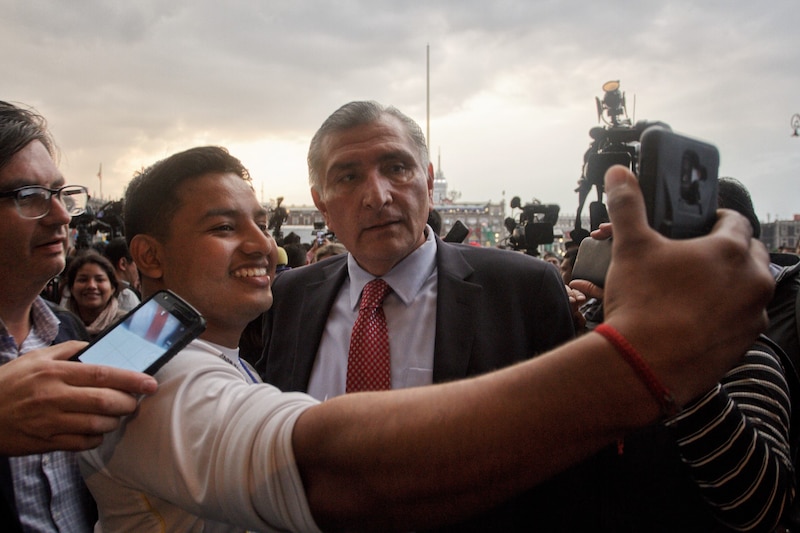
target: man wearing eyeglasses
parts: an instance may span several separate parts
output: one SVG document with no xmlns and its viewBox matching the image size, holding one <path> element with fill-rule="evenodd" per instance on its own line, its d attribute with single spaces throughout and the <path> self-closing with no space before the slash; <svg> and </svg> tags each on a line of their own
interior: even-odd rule
<svg viewBox="0 0 800 533">
<path fill-rule="evenodd" d="M 64 269 L 68 221 L 85 210 L 88 197 L 86 187 L 66 184 L 54 162 L 55 147 L 42 117 L 33 111 L 0 101 L 0 286 L 0 531 L 49 531 L 72 532 L 92 530 L 96 510 L 80 476 L 72 451 L 92 448 L 102 442 L 102 435 L 118 426 L 120 416 L 131 413 L 136 406 L 135 394 L 155 392 L 155 380 L 144 374 L 64 361 L 84 345 L 71 339 L 85 340 L 85 331 L 79 320 L 64 310 L 50 305 L 38 296 L 49 280 Z"/>
</svg>

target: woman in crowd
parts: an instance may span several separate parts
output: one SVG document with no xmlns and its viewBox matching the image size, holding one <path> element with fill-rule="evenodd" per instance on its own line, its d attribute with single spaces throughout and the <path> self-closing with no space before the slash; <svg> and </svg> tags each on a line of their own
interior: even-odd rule
<svg viewBox="0 0 800 533">
<path fill-rule="evenodd" d="M 65 307 L 80 317 L 91 337 L 94 338 L 119 318 L 124 315 L 126 311 L 119 309 L 117 295 L 119 287 L 112 265 L 108 260 L 95 252 L 91 251 L 74 258 L 71 263 L 67 275 L 67 285 L 70 295 Z"/>
</svg>

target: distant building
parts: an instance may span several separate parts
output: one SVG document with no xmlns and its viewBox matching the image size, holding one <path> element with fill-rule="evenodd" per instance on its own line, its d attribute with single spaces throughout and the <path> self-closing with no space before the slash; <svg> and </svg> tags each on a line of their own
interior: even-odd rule
<svg viewBox="0 0 800 533">
<path fill-rule="evenodd" d="M 505 225 L 505 218 L 513 216 L 519 221 L 519 210 L 507 213 L 505 197 L 499 202 L 486 201 L 468 202 L 457 202 L 453 200 L 460 195 L 456 192 L 448 193 L 448 181 L 441 167 L 441 156 L 439 156 L 438 167 L 434 174 L 433 193 L 434 208 L 442 217 L 441 237 L 445 236 L 457 221 L 461 221 L 471 231 L 464 242 L 487 247 L 507 246 L 510 233 Z M 288 217 L 281 229 L 284 236 L 293 231 L 301 237 L 302 242 L 310 242 L 315 233 L 313 229 L 314 223 L 323 223 L 324 219 L 315 206 L 282 206 L 288 210 Z M 569 240 L 569 232 L 575 227 L 575 214 L 564 214 L 563 208 L 553 229 L 554 243 L 540 246 L 540 251 L 551 250 L 563 255 L 565 243 Z M 589 222 L 588 217 L 582 217 L 582 227 L 589 228 Z M 567 211 L 572 211 L 574 206 L 569 206 Z"/>
<path fill-rule="evenodd" d="M 439 159 L 434 176 L 433 191 L 433 199 L 434 205 L 440 205 L 448 201 L 447 194 L 447 181 L 441 168 L 441 155 L 439 155 Z"/>
<path fill-rule="evenodd" d="M 441 236 L 445 236 L 457 221 L 461 221 L 471 231 L 464 242 L 474 243 L 484 246 L 497 246 L 506 236 L 507 232 L 504 227 L 505 209 L 503 203 L 493 203 L 489 202 L 479 203 L 448 203 L 433 206 L 440 213 L 442 220 Z"/>
<path fill-rule="evenodd" d="M 792 250 L 796 249 L 800 235 L 800 214 L 795 214 L 792 220 L 788 220 L 767 222 L 761 222 L 761 233 L 760 240 L 770 252 L 777 251 L 779 247 L 786 247 Z"/>
</svg>

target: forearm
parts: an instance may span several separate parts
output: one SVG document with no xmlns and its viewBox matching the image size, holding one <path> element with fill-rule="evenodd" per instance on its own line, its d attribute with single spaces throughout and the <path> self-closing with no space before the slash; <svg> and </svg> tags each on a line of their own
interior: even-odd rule
<svg viewBox="0 0 800 533">
<path fill-rule="evenodd" d="M 414 529 L 462 518 L 486 508 L 580 460 L 631 429 L 653 423 L 661 413 L 658 404 L 633 371 L 599 334 L 590 333 L 545 355 L 498 372 L 468 381 L 381 394 L 345 395 L 309 409 L 299 417 L 292 437 L 295 454 L 315 519 L 324 529 Z M 641 193 L 634 174 L 616 165 L 607 172 L 605 182 L 610 217 L 617 228 L 605 290 L 606 320 L 637 348 L 680 406 L 710 388 L 733 365 L 767 323 L 764 308 L 774 286 L 764 246 L 752 239 L 746 219 L 724 210 L 709 237 L 671 242 L 648 229 Z M 736 297 L 720 302 L 717 296 L 737 282 Z M 654 301 L 670 312 L 668 319 L 651 314 Z"/>
<path fill-rule="evenodd" d="M 553 352 L 506 370 L 472 380 L 384 394 L 366 394 L 341 396 L 308 410 L 298 420 L 294 435 L 295 454 L 315 518 L 323 529 L 351 528 L 408 530 L 447 521 L 485 509 L 583 459 L 632 428 L 652 423 L 659 415 L 658 405 L 610 345 L 597 335 L 587 335 Z"/>
</svg>

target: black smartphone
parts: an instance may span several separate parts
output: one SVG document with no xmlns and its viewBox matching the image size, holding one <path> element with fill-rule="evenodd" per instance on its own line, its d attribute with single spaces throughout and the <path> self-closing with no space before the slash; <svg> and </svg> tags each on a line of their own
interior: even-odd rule
<svg viewBox="0 0 800 533">
<path fill-rule="evenodd" d="M 105 365 L 142 372 L 152 375 L 166 362 L 205 330 L 206 323 L 202 315 L 189 304 L 171 291 L 163 290 L 152 295 L 106 331 L 71 359 L 87 363 Z"/>
<path fill-rule="evenodd" d="M 644 130 L 641 139 L 639 169 L 639 181 L 644 197 L 650 226 L 669 238 L 682 239 L 708 234 L 715 222 L 718 199 L 718 170 L 720 158 L 716 147 L 708 143 L 678 134 L 661 127 L 654 126 Z"/>
<path fill-rule="evenodd" d="M 456 221 L 448 232 L 443 239 L 444 242 L 457 243 L 462 243 L 466 239 L 469 234 L 469 230 L 460 220 L 456 220 Z"/>
<path fill-rule="evenodd" d="M 718 198 L 718 170 L 720 158 L 716 147 L 708 143 L 673 132 L 663 127 L 654 126 L 645 130 L 641 137 L 638 178 L 645 201 L 649 225 L 667 237 L 675 239 L 691 238 L 707 234 L 715 223 Z M 611 241 L 602 242 L 588 237 L 581 242 L 573 269 L 573 279 L 587 279 L 602 288 L 611 257 Z"/>
</svg>

